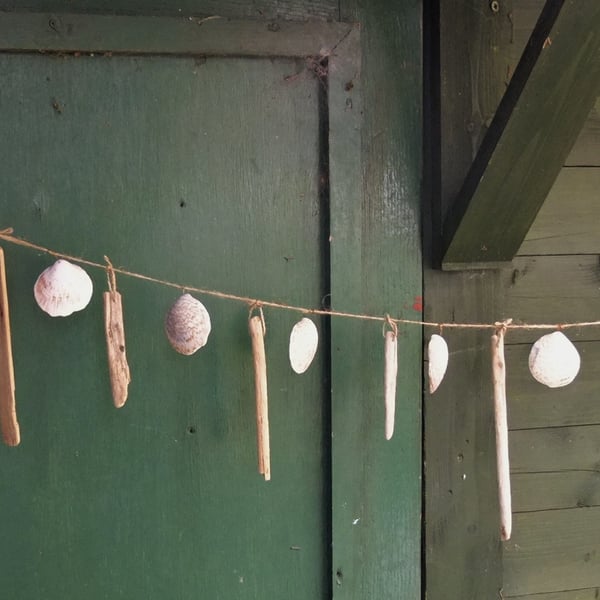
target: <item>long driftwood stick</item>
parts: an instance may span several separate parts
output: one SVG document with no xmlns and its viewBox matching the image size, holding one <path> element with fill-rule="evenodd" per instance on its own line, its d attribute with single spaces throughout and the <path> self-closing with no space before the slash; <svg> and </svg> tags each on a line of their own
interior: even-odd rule
<svg viewBox="0 0 600 600">
<path fill-rule="evenodd" d="M 268 409 L 267 378 L 267 369 L 264 342 L 264 320 L 258 316 L 254 316 L 249 319 L 249 328 L 252 344 L 255 379 L 256 412 L 257 426 L 258 458 L 258 472 L 264 476 L 265 481 L 271 480 L 269 432 Z"/>
<path fill-rule="evenodd" d="M 128 392 L 128 386 L 131 380 L 126 354 L 125 340 L 121 294 L 114 290 L 103 293 L 104 307 L 104 318 L 109 370 L 114 406 L 120 408 L 126 403 Z"/>
<path fill-rule="evenodd" d="M 384 381 L 385 421 L 385 434 L 386 440 L 390 440 L 394 432 L 395 416 L 396 390 L 398 364 L 397 355 L 397 331 L 386 331 L 385 334 L 384 358 L 385 362 Z"/>
<path fill-rule="evenodd" d="M 13 362 L 8 300 L 4 254 L 0 247 L 0 425 L 4 442 L 11 447 L 20 444 L 20 431 L 16 414 L 14 369 Z"/>
<path fill-rule="evenodd" d="M 504 329 L 500 328 L 491 338 L 492 369 L 494 396 L 496 447 L 497 469 L 501 532 L 501 538 L 504 542 L 511 538 L 512 523 L 511 490 L 508 439 L 506 389 L 506 370 L 504 352 Z"/>
</svg>

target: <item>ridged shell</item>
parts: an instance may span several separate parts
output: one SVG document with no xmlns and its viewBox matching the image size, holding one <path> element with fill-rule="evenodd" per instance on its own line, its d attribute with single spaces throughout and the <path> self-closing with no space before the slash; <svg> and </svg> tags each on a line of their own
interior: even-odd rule
<svg viewBox="0 0 600 600">
<path fill-rule="evenodd" d="M 309 367 L 316 353 L 318 345 L 318 331 L 316 326 L 313 321 L 307 318 L 302 318 L 293 328 L 290 335 L 289 350 L 289 358 L 292 369 L 299 374 L 304 373 Z"/>
<path fill-rule="evenodd" d="M 43 271 L 38 278 L 34 286 L 34 296 L 40 308 L 51 316 L 68 316 L 77 311 L 84 309 L 90 301 L 93 293 L 93 285 L 89 276 L 82 268 L 63 259 L 59 259 L 54 264 Z"/>
<path fill-rule="evenodd" d="M 449 355 L 447 343 L 445 342 L 444 338 L 437 334 L 433 334 L 428 345 L 428 363 L 429 389 L 430 395 L 434 393 L 442 382 L 447 368 Z"/>
<path fill-rule="evenodd" d="M 165 329 L 168 340 L 174 349 L 178 352 L 185 355 L 191 355 L 206 344 L 211 330 L 210 315 L 202 303 L 187 293 L 179 297 L 167 314 L 165 322 Z"/>
<path fill-rule="evenodd" d="M 543 336 L 533 344 L 529 357 L 529 368 L 532 375 L 537 381 L 549 387 L 553 388 L 565 386 L 572 382 L 578 374 L 580 366 L 580 356 L 574 345 L 562 332 L 557 331 Z"/>
</svg>

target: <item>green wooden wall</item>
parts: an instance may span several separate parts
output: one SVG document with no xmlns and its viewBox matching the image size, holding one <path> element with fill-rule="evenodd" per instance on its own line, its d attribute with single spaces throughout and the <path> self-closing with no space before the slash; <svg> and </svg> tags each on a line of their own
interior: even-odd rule
<svg viewBox="0 0 600 600">
<path fill-rule="evenodd" d="M 12 309 L 19 413 L 23 435 L 21 447 L 0 449 L 5 540 L 1 547 L 3 590 L 17 600 L 78 597 L 95 598 L 371 598 L 420 597 L 421 582 L 421 335 L 418 328 L 400 332 L 401 370 L 395 438 L 386 443 L 383 433 L 383 348 L 380 324 L 321 320 L 322 354 L 304 379 L 294 378 L 286 363 L 286 337 L 295 315 L 266 310 L 274 478 L 267 484 L 256 474 L 251 362 L 246 307 L 205 299 L 215 326 L 208 347 L 192 358 L 175 356 L 162 335 L 162 317 L 178 291 L 121 278 L 132 379 L 128 404 L 119 412 L 110 405 L 99 294 L 105 283 L 102 272 L 92 273 L 97 292 L 89 310 L 66 320 L 50 320 L 32 303 L 31 285 L 49 258 L 6 245 Z M 306 67 L 305 59 L 255 58 L 1 55 L 3 226 L 53 248 L 99 260 L 107 253 L 115 264 L 166 279 L 315 307 L 330 299 L 334 309 L 419 316 L 421 289 L 420 220 L 422 57 L 421 1 L 354 3 L 321 1 L 165 3 L 159 0 L 101 1 L 38 0 L 27 3 L 0 2 L 0 10 L 102 13 L 127 15 L 214 16 L 259 20 L 341 20 L 360 23 L 359 60 L 344 63 L 341 46 L 326 88 Z"/>
<path fill-rule="evenodd" d="M 569 332 L 582 356 L 581 372 L 573 385 L 552 391 L 533 381 L 526 365 L 531 343 L 540 335 L 533 332 L 513 332 L 507 337 L 508 403 L 514 522 L 512 539 L 501 546 L 499 541 L 487 335 L 446 333 L 453 354 L 447 380 L 435 396 L 425 398 L 426 520 L 426 587 L 428 598 L 523 598 L 541 600 L 585 600 L 597 597 L 600 590 L 598 532 L 600 527 L 598 461 L 600 438 L 597 386 L 597 329 L 582 329 Z M 510 269 L 456 273 L 425 272 L 425 311 L 432 318 L 490 322 L 507 316 L 526 322 L 586 321 L 598 319 L 598 266 L 600 246 L 598 195 L 600 156 L 599 99 Z M 437 190 L 443 204 L 452 200 L 539 14 L 544 3 L 540 0 L 514 0 L 492 15 L 488 2 L 440 3 L 438 65 L 432 64 L 440 91 L 439 110 L 441 173 Z M 432 214 L 434 231 L 439 215 Z M 435 168 L 435 146 L 431 160 Z"/>
</svg>

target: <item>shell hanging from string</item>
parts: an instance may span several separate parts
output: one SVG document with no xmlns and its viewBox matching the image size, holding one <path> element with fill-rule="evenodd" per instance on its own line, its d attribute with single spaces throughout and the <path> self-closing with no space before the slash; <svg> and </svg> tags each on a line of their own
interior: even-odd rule
<svg viewBox="0 0 600 600">
<path fill-rule="evenodd" d="M 182 355 L 192 355 L 199 349 L 206 345 L 211 329 L 211 322 L 209 313 L 203 304 L 188 293 L 184 293 L 176 301 L 168 311 L 165 322 L 165 329 L 167 337 L 172 347 Z"/>
<path fill-rule="evenodd" d="M 578 374 L 580 366 L 580 356 L 577 350 L 570 340 L 560 330 L 540 337 L 533 345 L 529 355 L 529 368 L 532 375 L 537 381 L 551 388 L 563 387 L 571 383 Z"/>
<path fill-rule="evenodd" d="M 447 343 L 441 335 L 433 334 L 428 344 L 428 367 L 429 389 L 429 393 L 432 394 L 437 390 L 443 379 L 447 370 L 449 355 Z"/>
<path fill-rule="evenodd" d="M 291 332 L 289 343 L 289 358 L 292 369 L 298 374 L 306 372 L 313 360 L 317 350 L 319 337 L 317 327 L 311 319 L 305 317 L 295 324 Z"/>
<path fill-rule="evenodd" d="M 36 301 L 42 310 L 51 316 L 68 316 L 77 311 L 83 310 L 91 300 L 93 289 L 92 281 L 87 273 L 82 268 L 63 259 L 59 259 L 54 264 L 43 271 L 38 278 L 34 286 L 34 294 Z"/>
<path fill-rule="evenodd" d="M 397 385 L 398 359 L 398 329 L 396 323 L 391 319 L 389 315 L 386 315 L 386 322 L 384 325 L 384 395 L 385 419 L 385 436 L 386 440 L 390 440 L 394 434 Z"/>
</svg>

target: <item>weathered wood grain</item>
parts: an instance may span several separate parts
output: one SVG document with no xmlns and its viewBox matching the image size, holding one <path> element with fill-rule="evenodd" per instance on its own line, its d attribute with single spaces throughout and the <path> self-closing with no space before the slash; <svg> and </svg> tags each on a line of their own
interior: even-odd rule
<svg viewBox="0 0 600 600">
<path fill-rule="evenodd" d="M 511 473 L 570 471 L 583 471 L 598 472 L 600 468 L 600 425 L 570 427 L 553 427 L 540 429 L 520 430 L 510 431 L 509 437 L 511 464 Z"/>
<path fill-rule="evenodd" d="M 573 382 L 565 387 L 551 389 L 539 383 L 531 376 L 528 366 L 528 357 L 531 348 L 530 344 L 506 346 L 509 429 L 539 428 L 556 426 L 575 425 L 600 424 L 600 394 L 598 390 L 598 382 L 600 378 L 600 342 L 577 342 L 575 345 L 581 357 L 581 365 L 579 374 Z"/>
<path fill-rule="evenodd" d="M 565 162 L 565 166 L 600 166 L 600 97 L 596 103 L 584 125 L 582 130 Z"/>
<path fill-rule="evenodd" d="M 600 554 L 598 542 L 600 538 L 600 507 L 586 508 L 515 514 L 513 539 L 504 545 L 504 567 L 505 575 L 503 592 L 505 597 L 595 587 L 600 586 Z"/>
<path fill-rule="evenodd" d="M 0 16 L 0 51 L 56 52 L 118 54 L 158 54 L 220 56 L 284 56 L 288 57 L 327 56 L 341 39 L 350 32 L 351 24 L 317 21 L 309 24 L 292 22 L 270 23 L 262 21 L 245 21 L 216 18 L 209 19 L 133 16 L 65 14 L 57 15 L 15 12 L 2 12 Z"/>
<path fill-rule="evenodd" d="M 513 509 L 515 513 L 583 507 L 600 506 L 600 471 L 587 471 L 548 472 L 540 473 L 512 473 Z"/>
<path fill-rule="evenodd" d="M 283 598 L 310 600 L 329 597 L 329 393 L 327 358 L 322 352 L 302 379 L 293 375 L 287 359 L 287 337 L 296 317 L 283 311 L 266 312 L 271 333 L 266 349 L 273 403 L 270 412 L 273 480 L 268 486 L 256 474 L 252 358 L 245 305 L 203 298 L 214 325 L 207 347 L 187 358 L 172 351 L 164 334 L 164 316 L 178 291 L 121 277 L 118 288 L 127 300 L 128 359 L 135 377 L 126 406 L 117 412 L 109 401 L 101 293 L 96 294 L 85 311 L 64 319 L 50 319 L 31 299 L 33 281 L 50 260 L 24 248 L 6 248 L 10 294 L 21 301 L 10 304 L 21 428 L 28 433 L 28 443 L 0 453 L 1 499 L 4 538 L 15 542 L 0 544 L 2 595 L 7 598 L 163 600 L 169 598 Z M 17 233 L 52 248 L 101 261 L 105 254 L 117 265 L 164 279 L 317 307 L 325 294 L 326 208 L 320 198 L 319 82 L 296 60 L 94 57 L 67 58 L 4 54 L 0 56 L 0 153 L 2 226 L 13 225 Z M 105 273 L 89 270 L 97 290 L 105 289 Z"/>
<path fill-rule="evenodd" d="M 549 191 L 598 96 L 600 76 L 600 5 L 593 0 L 582 2 L 547 2 L 532 34 L 525 53 L 513 75 L 475 160 L 453 205 L 444 222 L 445 253 L 443 263 L 449 269 L 458 265 L 510 261 L 516 253 Z M 580 35 L 581 22 L 587 23 L 585 36 Z M 543 94 L 545 102 L 538 102 Z"/>
<path fill-rule="evenodd" d="M 546 200 L 539 212 L 518 252 L 520 256 L 527 255 L 592 254 L 600 254 L 600 168 L 587 168 L 565 167 L 561 171 Z M 600 147 L 597 156 L 600 156 Z"/>
<path fill-rule="evenodd" d="M 490 371 L 489 332 L 444 330 L 450 351 L 449 367 L 444 380 L 435 394 L 424 398 L 425 438 L 425 540 L 426 594 L 432 600 L 446 600 L 450 598 L 496 598 L 502 585 L 491 378 Z M 501 2 L 498 14 L 481 2 L 452 0 L 439 3 L 439 15 L 428 10 L 431 78 L 425 98 L 430 108 L 425 120 L 429 141 L 426 152 L 427 168 L 424 180 L 432 211 L 424 227 L 427 266 L 424 272 L 424 317 L 432 321 L 494 321 L 500 316 L 502 299 L 499 274 L 494 272 L 444 273 L 433 268 L 439 264 L 441 223 L 448 207 L 458 192 L 505 89 L 509 60 L 511 2 Z"/>
<path fill-rule="evenodd" d="M 343 21 L 360 22 L 360 64 L 346 63 L 341 46 L 329 62 L 330 137 L 331 175 L 331 306 L 343 310 L 350 307 L 383 315 L 397 311 L 402 306 L 412 307 L 421 292 L 420 191 L 422 143 L 422 77 L 421 0 L 361 2 L 353 0 L 341 3 Z M 417 328 L 402 330 L 400 336 L 395 435 L 387 442 L 383 434 L 384 410 L 382 381 L 383 351 L 381 326 L 333 319 L 332 324 L 333 581 L 333 597 L 341 600 L 397 597 L 418 598 L 421 594 L 421 443 L 421 331 Z"/>
<path fill-rule="evenodd" d="M 598 304 L 600 297 L 600 257 L 595 255 L 519 257 L 514 259 L 512 268 L 502 270 L 502 286 L 505 302 L 501 318 L 512 317 L 515 323 L 554 323 L 558 324 L 570 321 L 595 321 L 599 319 Z M 564 332 L 570 339 L 582 341 L 600 339 L 600 328 L 588 327 L 569 329 Z M 507 337 L 507 344 L 533 342 L 545 332 L 537 330 L 513 330 Z"/>
<path fill-rule="evenodd" d="M 68 12 L 126 14 L 149 14 L 177 16 L 199 15 L 206 16 L 218 15 L 224 17 L 242 19 L 283 19 L 296 20 L 319 19 L 337 20 L 339 15 L 338 1 L 332 0 L 254 0 L 250 3 L 246 0 L 181 0 L 175 3 L 168 0 L 121 0 L 117 3 L 112 0 L 82 0 L 75 3 L 70 0 L 2 0 L 0 4 L 1 10 L 38 11 L 60 13 Z"/>
</svg>

